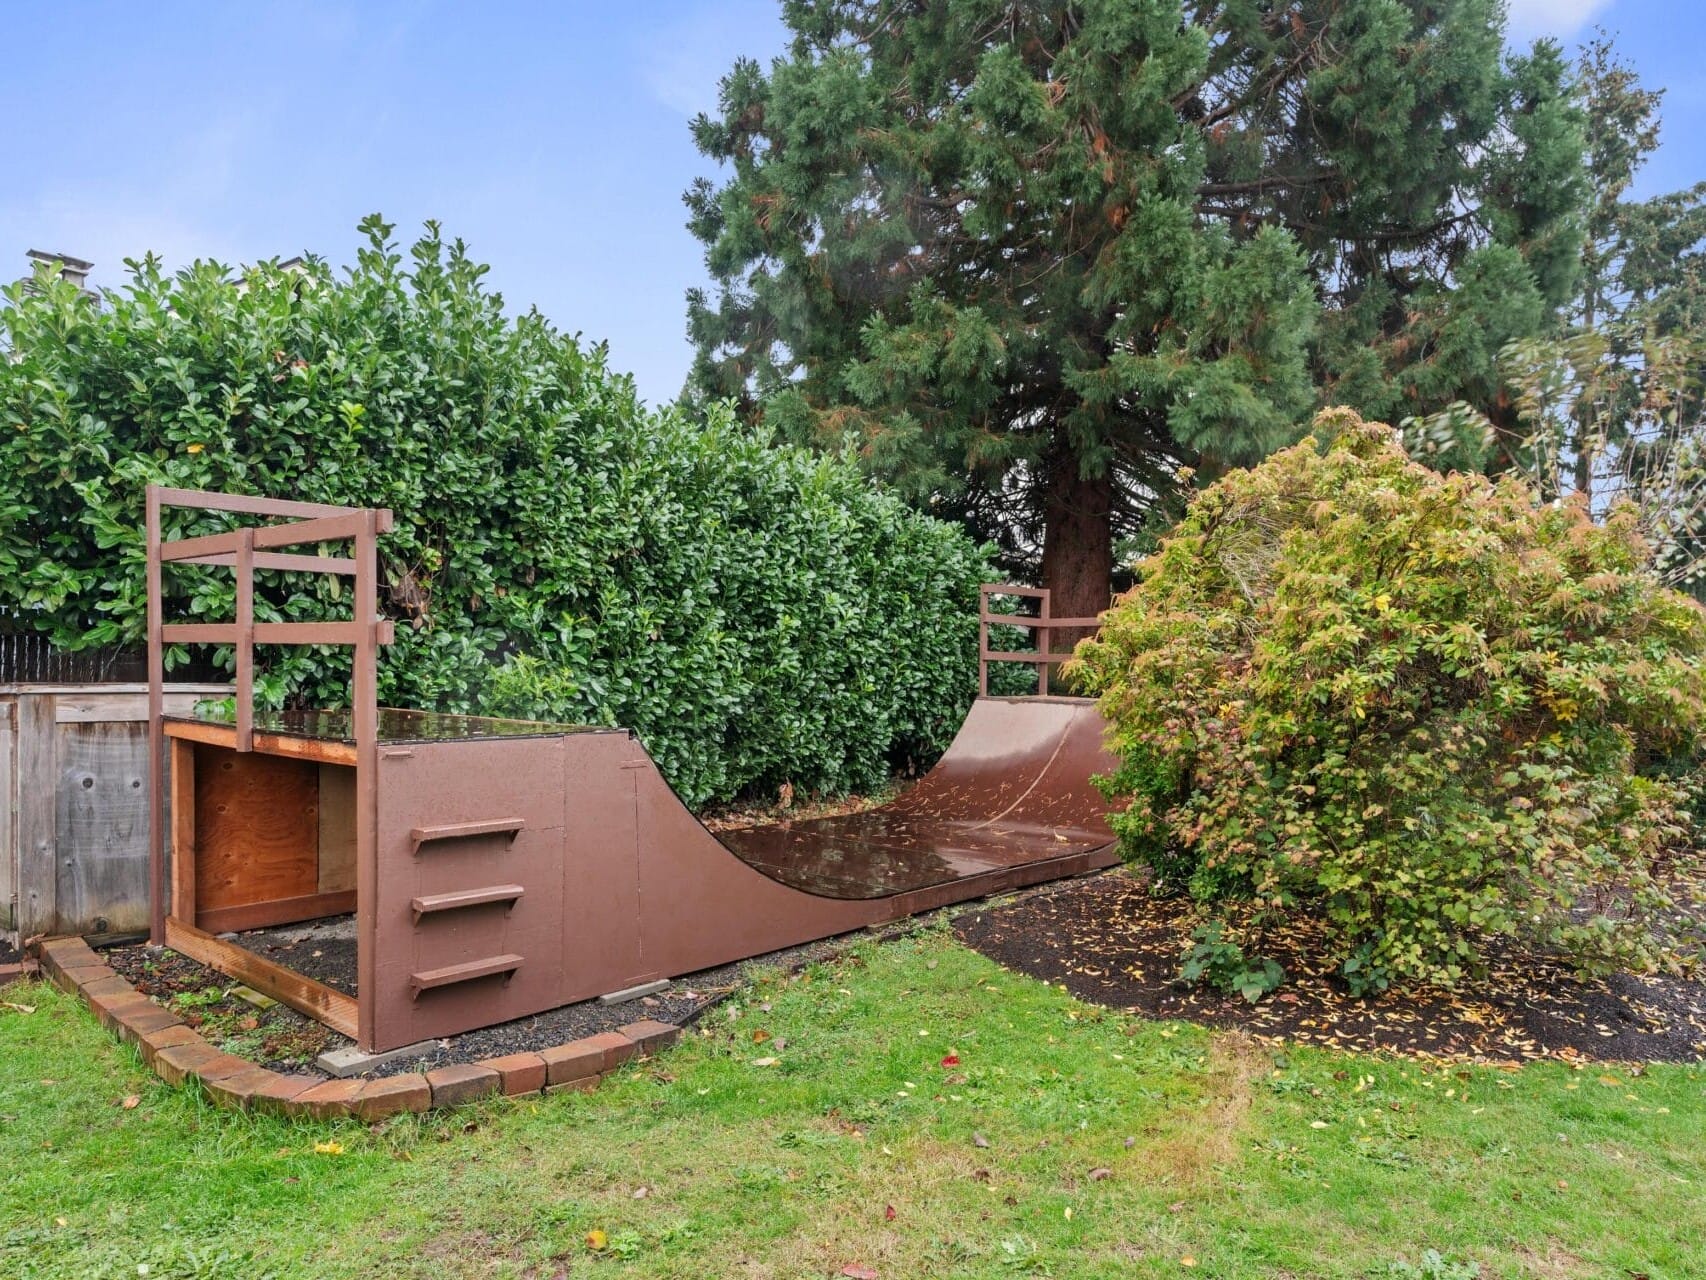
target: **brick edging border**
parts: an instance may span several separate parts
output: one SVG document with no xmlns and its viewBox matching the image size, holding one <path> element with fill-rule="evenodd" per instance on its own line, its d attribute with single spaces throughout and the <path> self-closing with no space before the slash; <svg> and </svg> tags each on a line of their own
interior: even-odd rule
<svg viewBox="0 0 1706 1280">
<path fill-rule="evenodd" d="M 682 1034 L 679 1027 L 650 1019 L 546 1049 L 375 1079 L 329 1079 L 276 1072 L 215 1048 L 170 1010 L 145 997 L 105 963 L 81 937 L 47 939 L 38 945 L 41 973 L 67 993 L 80 997 L 119 1040 L 136 1045 L 150 1069 L 174 1086 L 194 1077 L 217 1105 L 323 1119 L 350 1117 L 371 1121 L 394 1114 L 454 1106 L 497 1094 L 512 1097 L 594 1089 L 603 1078 L 632 1058 L 647 1057 L 673 1043 Z"/>
</svg>

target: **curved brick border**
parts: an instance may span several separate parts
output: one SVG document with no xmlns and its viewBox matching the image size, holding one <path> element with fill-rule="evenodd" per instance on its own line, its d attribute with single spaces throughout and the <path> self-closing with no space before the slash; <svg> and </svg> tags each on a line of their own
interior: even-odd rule
<svg viewBox="0 0 1706 1280">
<path fill-rule="evenodd" d="M 448 1107 L 496 1094 L 515 1096 L 595 1088 L 602 1078 L 632 1058 L 649 1056 L 677 1040 L 681 1028 L 651 1019 L 547 1049 L 377 1079 L 331 1079 L 279 1073 L 214 1048 L 172 1012 L 139 993 L 100 959 L 81 937 L 49 939 L 39 944 L 40 969 L 56 986 L 83 999 L 102 1024 L 126 1042 L 136 1045 L 153 1072 L 172 1085 L 196 1077 L 215 1102 L 226 1107 L 264 1110 L 323 1119 L 351 1116 L 370 1121 L 400 1112 L 422 1112 L 435 1107 Z"/>
</svg>

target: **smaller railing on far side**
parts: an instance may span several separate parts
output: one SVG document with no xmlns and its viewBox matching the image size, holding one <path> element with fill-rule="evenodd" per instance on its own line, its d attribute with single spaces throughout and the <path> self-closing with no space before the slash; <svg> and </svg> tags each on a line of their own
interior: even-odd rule
<svg viewBox="0 0 1706 1280">
<path fill-rule="evenodd" d="M 989 690 L 989 667 L 994 661 L 1034 666 L 1038 682 L 1036 696 L 1049 696 L 1049 669 L 1072 658 L 1070 652 L 1053 652 L 1050 641 L 1051 631 L 1094 629 L 1100 625 L 1100 618 L 1056 618 L 1052 616 L 1049 589 L 989 582 L 980 586 L 979 619 L 979 695 L 987 697 Z M 1031 630 L 1036 636 L 1033 650 L 995 650 L 990 647 L 990 626 L 1008 626 Z M 991 597 L 1009 597 L 1037 602 L 1035 614 L 1007 614 L 991 612 Z"/>
</svg>

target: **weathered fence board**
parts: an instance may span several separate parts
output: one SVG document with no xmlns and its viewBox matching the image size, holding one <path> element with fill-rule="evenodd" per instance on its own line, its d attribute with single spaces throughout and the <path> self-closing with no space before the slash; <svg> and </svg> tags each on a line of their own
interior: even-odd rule
<svg viewBox="0 0 1706 1280">
<path fill-rule="evenodd" d="M 147 687 L 143 685 L 0 684 L 0 931 L 17 940 L 40 934 L 126 933 L 147 928 L 149 912 Z M 228 696 L 230 685 L 167 685 L 166 710 L 176 713 L 190 712 L 197 700 Z"/>
<path fill-rule="evenodd" d="M 137 721 L 117 720 L 104 722 L 74 722 L 57 724 L 59 774 L 56 822 L 55 910 L 59 920 L 83 923 L 94 933 L 129 932 L 147 928 L 149 917 L 149 867 L 146 854 L 149 819 L 147 780 L 146 736 L 135 733 Z"/>
<path fill-rule="evenodd" d="M 0 696 L 0 939 L 15 932 L 16 928 L 17 861 L 15 840 L 16 778 L 14 766 L 16 733 L 14 704 Z"/>
</svg>

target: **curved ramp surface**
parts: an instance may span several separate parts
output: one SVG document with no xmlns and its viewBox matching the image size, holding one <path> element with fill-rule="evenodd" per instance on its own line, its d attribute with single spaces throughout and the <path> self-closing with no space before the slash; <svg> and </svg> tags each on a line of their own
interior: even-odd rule
<svg viewBox="0 0 1706 1280">
<path fill-rule="evenodd" d="M 389 1048 L 453 1034 L 964 901 L 1110 866 L 1118 860 L 1092 776 L 1113 767 L 1101 744 L 1105 725 L 1090 701 L 980 699 L 942 761 L 902 798 L 868 813 L 713 835 L 683 805 L 639 740 L 627 731 L 609 730 L 390 744 L 381 751 L 373 875 L 362 890 L 375 927 L 360 998 L 373 1009 L 372 1048 Z"/>
<path fill-rule="evenodd" d="M 888 805 L 861 813 L 719 832 L 716 838 L 743 862 L 784 885 L 819 896 L 842 899 L 872 899 L 921 890 L 978 875 L 1105 848 L 1115 840 L 1106 822 L 1107 804 L 1091 780 L 1114 765 L 1102 744 L 1105 723 L 1091 700 L 979 698 L 944 757 L 916 786 Z"/>
</svg>

